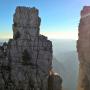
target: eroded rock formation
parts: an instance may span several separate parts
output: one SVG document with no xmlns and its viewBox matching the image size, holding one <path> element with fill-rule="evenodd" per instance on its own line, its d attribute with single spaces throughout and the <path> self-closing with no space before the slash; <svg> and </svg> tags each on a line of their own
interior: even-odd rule
<svg viewBox="0 0 90 90">
<path fill-rule="evenodd" d="M 79 68 L 79 79 L 78 90 L 90 90 L 90 6 L 85 6 L 81 12 L 81 17 L 79 27 L 79 35 L 78 33 L 79 38 L 77 42 L 77 48 L 79 60 L 80 63 Z"/>
<path fill-rule="evenodd" d="M 61 90 L 61 86 L 62 80 L 59 75 L 55 75 L 54 73 L 51 73 L 52 69 L 52 58 L 53 54 L 52 47 L 52 42 L 49 40 L 44 36 L 39 34 L 40 30 L 40 24 L 41 20 L 39 16 L 38 15 L 38 9 L 34 8 L 22 7 L 17 7 L 14 15 L 13 24 L 13 39 L 10 39 L 8 43 L 4 43 L 3 46 L 0 47 L 0 90 Z M 52 84 L 49 83 L 52 82 Z"/>
</svg>

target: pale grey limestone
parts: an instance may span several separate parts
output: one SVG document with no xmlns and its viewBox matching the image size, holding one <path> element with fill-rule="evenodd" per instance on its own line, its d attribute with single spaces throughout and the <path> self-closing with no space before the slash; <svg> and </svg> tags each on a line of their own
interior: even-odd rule
<svg viewBox="0 0 90 90">
<path fill-rule="evenodd" d="M 2 67 L 2 62 L 4 62 L 3 67 L 5 69 L 4 71 L 4 75 L 1 71 L 0 75 L 0 90 L 48 90 L 48 78 L 52 69 L 52 58 L 53 56 L 52 43 L 48 38 L 44 36 L 39 34 L 40 29 L 40 24 L 41 20 L 39 16 L 38 15 L 38 10 L 35 8 L 21 7 L 17 7 L 14 15 L 13 22 L 13 39 L 10 39 L 6 46 L 8 47 L 1 49 L 0 50 L 0 56 L 4 56 L 2 57 L 0 57 L 0 67 Z M 61 90 L 61 88 L 59 89 L 55 88 L 52 90 Z M 6 78 L 3 78 L 1 75 L 2 75 Z M 7 55 L 5 56 L 4 54 L 6 53 Z M 4 80 L 5 82 L 1 81 Z M 5 49 L 5 53 L 4 51 Z M 1 68 L 0 70 L 2 70 Z M 7 78 L 7 80 L 5 79 Z M 59 85 L 58 86 L 59 88 Z"/>
</svg>

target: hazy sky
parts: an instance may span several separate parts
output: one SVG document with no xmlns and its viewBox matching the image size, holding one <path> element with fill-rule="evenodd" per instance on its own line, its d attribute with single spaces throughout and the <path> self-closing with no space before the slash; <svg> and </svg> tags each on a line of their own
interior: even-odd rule
<svg viewBox="0 0 90 90">
<path fill-rule="evenodd" d="M 12 37 L 12 27 L 13 19 L 13 15 L 15 11 L 16 6 L 25 6 L 34 7 L 38 8 L 40 13 L 39 15 L 41 18 L 42 19 L 41 24 L 41 33 L 45 34 L 46 35 L 51 38 L 67 38 L 76 39 L 77 37 L 77 30 L 79 22 L 80 16 L 80 12 L 83 7 L 83 6 L 88 5 L 90 5 L 90 0 L 0 0 L 0 38 L 7 38 Z"/>
</svg>

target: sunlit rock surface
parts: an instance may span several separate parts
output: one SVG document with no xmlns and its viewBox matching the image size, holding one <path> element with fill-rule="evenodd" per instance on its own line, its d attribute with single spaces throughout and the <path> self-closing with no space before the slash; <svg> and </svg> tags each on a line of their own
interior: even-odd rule
<svg viewBox="0 0 90 90">
<path fill-rule="evenodd" d="M 79 68 L 79 79 L 78 90 L 90 90 L 90 6 L 85 6 L 81 12 L 81 17 L 79 27 L 78 31 L 79 29 L 79 35 L 78 33 L 79 38 L 77 42 L 77 48 L 79 60 L 80 63 Z"/>
<path fill-rule="evenodd" d="M 22 7 L 17 7 L 14 15 L 13 22 L 13 39 L 10 39 L 8 43 L 4 43 L 3 46 L 0 47 L 0 90 L 57 90 L 61 90 L 61 86 L 62 80 L 59 75 L 53 74 L 49 74 L 52 70 L 52 59 L 53 55 L 52 46 L 52 42 L 49 40 L 44 36 L 39 34 L 40 30 L 40 26 L 41 20 L 39 16 L 38 15 L 38 9 L 34 8 Z M 52 80 L 53 85 L 51 85 L 51 89 L 48 88 L 50 84 L 50 80 Z M 53 79 L 52 77 L 49 81 L 49 78 L 53 75 Z"/>
</svg>

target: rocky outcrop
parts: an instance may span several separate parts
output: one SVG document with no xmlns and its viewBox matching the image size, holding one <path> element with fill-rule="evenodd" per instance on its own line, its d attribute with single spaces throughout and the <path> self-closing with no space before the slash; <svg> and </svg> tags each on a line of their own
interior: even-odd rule
<svg viewBox="0 0 90 90">
<path fill-rule="evenodd" d="M 80 63 L 79 68 L 79 79 L 78 90 L 90 90 L 90 6 L 85 6 L 81 12 L 81 17 L 79 27 L 79 35 L 78 33 L 79 38 L 77 42 L 77 48 L 79 60 Z"/>
<path fill-rule="evenodd" d="M 13 22 L 13 39 L 10 39 L 8 43 L 4 43 L 3 46 L 0 47 L 0 90 L 61 90 L 61 83 L 62 81 L 59 75 L 51 74 L 50 72 L 52 71 L 52 59 L 53 55 L 52 46 L 52 42 L 49 40 L 44 36 L 39 34 L 40 30 L 40 26 L 41 20 L 39 16 L 38 15 L 38 9 L 34 8 L 22 7 L 17 7 L 14 15 Z M 52 89 L 50 89 L 48 88 L 50 84 L 50 80 L 52 81 L 53 79 L 53 85 L 51 85 Z M 51 79 L 49 78 L 52 77 Z M 53 75 L 53 77 L 51 76 Z"/>
<path fill-rule="evenodd" d="M 62 90 L 62 80 L 59 75 L 59 74 L 52 71 L 50 71 L 50 74 L 48 78 L 48 90 Z"/>
</svg>

